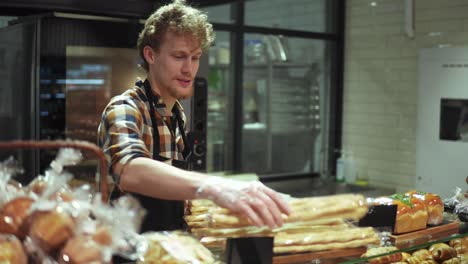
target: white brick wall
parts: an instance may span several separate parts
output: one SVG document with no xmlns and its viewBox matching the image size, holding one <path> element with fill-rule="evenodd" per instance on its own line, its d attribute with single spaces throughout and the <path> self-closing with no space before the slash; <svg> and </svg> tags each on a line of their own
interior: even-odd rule
<svg viewBox="0 0 468 264">
<path fill-rule="evenodd" d="M 468 0 L 431 0 L 415 1 L 415 39 L 410 39 L 404 35 L 404 0 L 347 0 L 344 100 L 343 131 L 343 148 L 353 152 L 357 165 L 359 176 L 368 178 L 371 185 L 392 188 L 399 192 L 414 188 L 416 169 L 416 141 L 415 137 L 418 84 L 418 52 L 420 48 L 444 46 L 468 46 Z M 371 2 L 378 3 L 375 7 L 371 6 Z"/>
</svg>

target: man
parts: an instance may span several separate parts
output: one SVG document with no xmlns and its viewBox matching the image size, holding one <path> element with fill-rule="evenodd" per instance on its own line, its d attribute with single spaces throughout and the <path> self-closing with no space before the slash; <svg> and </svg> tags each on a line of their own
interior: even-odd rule
<svg viewBox="0 0 468 264">
<path fill-rule="evenodd" d="M 113 98 L 104 111 L 98 131 L 98 143 L 103 149 L 110 165 L 109 169 L 121 191 L 133 193 L 148 211 L 142 227 L 142 231 L 179 229 L 183 227 L 183 200 L 199 198 L 210 199 L 219 205 L 230 209 L 249 218 L 253 224 L 260 226 L 267 225 L 272 228 L 282 225 L 282 214 L 289 214 L 289 208 L 278 193 L 258 182 L 240 182 L 184 170 L 189 150 L 184 131 L 186 119 L 181 105 L 178 100 L 188 98 L 193 95 L 193 81 L 199 67 L 199 63 L 202 52 L 208 48 L 214 39 L 212 25 L 207 22 L 207 17 L 198 10 L 186 5 L 183 0 L 176 0 L 172 3 L 161 7 L 148 18 L 138 40 L 139 53 L 143 61 L 142 67 L 147 71 L 146 81 L 137 81 L 136 86 Z"/>
</svg>

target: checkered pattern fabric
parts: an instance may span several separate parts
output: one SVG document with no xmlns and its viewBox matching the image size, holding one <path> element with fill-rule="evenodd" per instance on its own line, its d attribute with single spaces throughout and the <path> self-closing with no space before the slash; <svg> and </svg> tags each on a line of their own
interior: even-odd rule
<svg viewBox="0 0 468 264">
<path fill-rule="evenodd" d="M 113 97 L 103 112 L 98 130 L 98 144 L 104 151 L 109 167 L 109 172 L 113 177 L 115 182 L 118 184 L 121 176 L 114 173 L 114 167 L 118 164 L 125 165 L 131 160 L 138 157 L 142 157 L 153 158 L 153 125 L 151 120 L 149 103 L 142 82 L 137 80 L 136 84 L 133 88 L 129 89 L 120 95 Z M 172 112 L 166 111 L 164 102 L 161 97 L 156 97 L 155 114 L 160 143 L 159 155 L 165 162 L 170 163 L 174 160 L 183 160 L 182 154 L 184 147 L 181 133 Z M 186 128 L 186 116 L 180 103 L 177 100 L 174 106 L 179 108 L 184 126 Z"/>
</svg>

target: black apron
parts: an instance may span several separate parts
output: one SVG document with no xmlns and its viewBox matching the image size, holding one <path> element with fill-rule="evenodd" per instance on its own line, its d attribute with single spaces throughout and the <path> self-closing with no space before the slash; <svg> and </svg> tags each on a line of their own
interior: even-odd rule
<svg viewBox="0 0 468 264">
<path fill-rule="evenodd" d="M 151 197 L 135 193 L 131 194 L 138 199 L 141 204 L 146 210 L 146 215 L 142 223 L 141 229 L 141 233 L 148 231 L 158 231 L 184 229 L 185 223 L 183 218 L 184 212 L 184 201 L 166 200 Z M 136 85 L 141 87 L 143 84 L 150 108 L 150 112 L 153 128 L 153 160 L 164 161 L 168 159 L 159 155 L 160 146 L 158 126 L 157 125 L 154 105 L 157 104 L 149 83 L 147 79 L 145 82 L 138 81 Z M 173 106 L 173 115 L 176 118 L 171 120 L 172 127 L 171 128 L 175 136 L 175 122 L 179 126 L 184 144 L 184 149 L 183 153 L 184 160 L 173 160 L 172 165 L 181 169 L 187 170 L 191 154 L 190 147 L 183 126 L 183 122 L 178 108 Z"/>
</svg>

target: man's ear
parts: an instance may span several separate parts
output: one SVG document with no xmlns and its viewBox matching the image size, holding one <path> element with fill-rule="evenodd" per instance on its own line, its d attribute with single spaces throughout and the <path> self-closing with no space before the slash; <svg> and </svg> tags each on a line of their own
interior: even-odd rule
<svg viewBox="0 0 468 264">
<path fill-rule="evenodd" d="M 150 46 L 145 46 L 143 50 L 143 53 L 144 57 L 148 64 L 154 64 L 156 59 L 155 52 Z"/>
</svg>

